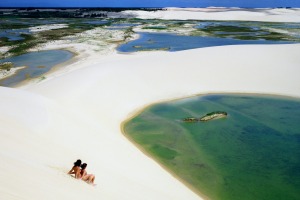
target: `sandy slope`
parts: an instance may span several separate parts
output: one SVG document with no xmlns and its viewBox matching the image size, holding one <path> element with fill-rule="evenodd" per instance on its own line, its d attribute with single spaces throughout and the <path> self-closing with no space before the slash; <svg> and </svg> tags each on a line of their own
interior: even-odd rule
<svg viewBox="0 0 300 200">
<path fill-rule="evenodd" d="M 60 68 L 51 74 L 43 82 L 30 84 L 16 89 L 0 87 L 0 179 L 0 199 L 10 200 L 17 199 L 32 200 L 75 199 L 138 200 L 201 199 L 151 159 L 143 154 L 125 138 L 121 132 L 121 123 L 135 112 L 147 105 L 159 101 L 173 99 L 201 93 L 222 92 L 244 92 L 278 94 L 300 97 L 300 55 L 300 44 L 290 44 L 288 45 L 248 45 L 215 47 L 176 52 L 161 52 L 126 55 L 113 54 L 104 58 L 95 56 L 83 59 L 65 68 Z M 79 158 L 88 163 L 87 171 L 96 174 L 97 187 L 92 187 L 82 182 L 69 177 L 66 173 L 74 161 Z M 299 20 L 298 10 L 291 10 L 294 14 L 287 13 L 279 19 Z M 224 16 L 241 17 L 241 15 L 235 15 L 233 10 L 223 10 Z M 273 20 L 276 21 L 278 17 L 272 10 L 263 12 L 273 12 Z M 248 18 L 256 19 L 253 13 L 248 13 Z M 211 9 L 218 18 L 222 15 Z M 182 12 L 182 19 L 189 15 Z M 191 10 L 189 19 L 195 11 Z"/>
</svg>

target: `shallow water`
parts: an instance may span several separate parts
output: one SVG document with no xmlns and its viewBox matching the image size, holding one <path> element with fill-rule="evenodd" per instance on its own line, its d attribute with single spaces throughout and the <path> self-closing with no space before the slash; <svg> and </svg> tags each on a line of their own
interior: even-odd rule
<svg viewBox="0 0 300 200">
<path fill-rule="evenodd" d="M 109 21 L 105 20 L 84 20 L 83 23 L 96 25 L 100 25 L 109 23 Z"/>
<path fill-rule="evenodd" d="M 230 45 L 247 44 L 284 44 L 292 42 L 277 41 L 255 40 L 240 40 L 228 38 L 209 37 L 199 36 L 189 36 L 172 34 L 162 33 L 140 33 L 139 32 L 140 36 L 137 40 L 131 41 L 125 44 L 120 45 L 117 50 L 121 52 L 131 52 L 153 50 L 158 50 L 177 51 L 190 49 L 207 47 L 216 46 Z"/>
<path fill-rule="evenodd" d="M 234 95 L 212 95 L 201 97 L 196 97 L 158 104 L 149 107 L 140 114 L 125 124 L 124 128 L 127 136 L 131 138 L 142 148 L 146 150 L 149 154 L 176 174 L 187 183 L 198 190 L 203 194 L 214 200 L 251 200 L 256 199 L 277 200 L 281 199 L 290 200 L 300 199 L 300 100 L 266 96 Z M 194 117 L 198 118 L 212 111 L 224 111 L 229 114 L 227 118 L 204 122 L 186 123 L 181 120 L 186 117 Z"/>
<path fill-rule="evenodd" d="M 140 38 L 119 46 L 118 50 L 122 52 L 128 52 L 143 51 L 156 50 L 177 51 L 198 48 L 214 46 L 249 44 L 283 44 L 299 42 L 300 34 L 299 28 L 300 24 L 298 23 L 277 23 L 257 22 L 235 21 L 178 21 L 174 20 L 166 21 L 152 22 L 148 20 L 144 30 L 149 29 L 159 31 L 155 33 L 144 32 L 140 33 Z M 184 35 L 167 33 L 169 31 L 179 30 L 184 31 L 186 25 L 193 28 L 194 30 L 189 32 L 189 27 Z"/>
<path fill-rule="evenodd" d="M 30 34 L 30 33 L 29 29 L 17 29 L 7 30 L 9 29 L 1 30 L 0 28 L 0 38 L 4 37 L 8 38 L 9 41 L 23 40 L 25 38 L 21 37 L 21 34 Z"/>
<path fill-rule="evenodd" d="M 1 86 L 13 86 L 29 78 L 33 78 L 38 77 L 47 72 L 54 66 L 64 62 L 70 59 L 73 55 L 71 52 L 63 50 L 50 50 L 48 51 L 31 52 L 18 56 L 16 56 L 5 59 L 0 60 L 0 63 L 6 62 L 10 62 L 14 63 L 14 67 L 27 66 L 29 66 L 26 68 L 21 70 L 15 75 L 4 80 L 0 81 Z"/>
</svg>

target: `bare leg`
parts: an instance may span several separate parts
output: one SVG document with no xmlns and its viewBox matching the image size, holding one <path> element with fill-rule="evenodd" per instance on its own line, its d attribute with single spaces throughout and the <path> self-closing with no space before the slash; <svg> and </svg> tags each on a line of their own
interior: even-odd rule
<svg viewBox="0 0 300 200">
<path fill-rule="evenodd" d="M 94 185 L 95 177 L 95 176 L 93 176 L 92 182 Z"/>
<path fill-rule="evenodd" d="M 82 180 L 88 182 L 90 177 L 90 175 L 86 175 L 82 177 Z"/>
<path fill-rule="evenodd" d="M 82 179 L 83 180 L 90 184 L 94 184 L 95 176 L 92 174 L 87 174 L 89 175 L 85 175 Z"/>
<path fill-rule="evenodd" d="M 89 183 L 95 184 L 94 183 L 95 177 L 96 176 L 92 174 L 89 178 Z"/>
</svg>

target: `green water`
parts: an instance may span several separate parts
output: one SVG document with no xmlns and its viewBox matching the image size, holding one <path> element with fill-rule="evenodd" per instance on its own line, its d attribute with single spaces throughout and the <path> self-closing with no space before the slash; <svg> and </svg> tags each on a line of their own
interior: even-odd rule
<svg viewBox="0 0 300 200">
<path fill-rule="evenodd" d="M 211 96 L 195 97 L 165 103 L 157 104 L 147 108 L 140 114 L 129 121 L 124 126 L 125 134 L 137 143 L 140 147 L 144 149 L 158 161 L 176 174 L 189 185 L 211 199 L 218 200 L 300 200 L 300 100 L 266 96 L 234 95 L 209 95 Z M 226 111 L 229 117 L 206 122 L 186 123 L 181 120 L 186 117 L 200 117 L 212 111 Z"/>
</svg>

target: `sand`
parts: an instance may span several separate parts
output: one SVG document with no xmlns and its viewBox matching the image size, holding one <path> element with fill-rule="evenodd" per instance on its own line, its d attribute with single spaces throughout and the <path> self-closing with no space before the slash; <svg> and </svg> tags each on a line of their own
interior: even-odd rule
<svg viewBox="0 0 300 200">
<path fill-rule="evenodd" d="M 0 157 L 1 161 L 0 170 L 0 188 L 1 198 L 8 200 L 13 199 L 35 200 L 40 199 L 84 199 L 129 200 L 204 199 L 187 187 L 158 164 L 133 145 L 123 134 L 121 130 L 122 122 L 149 104 L 198 94 L 215 93 L 257 93 L 283 95 L 296 97 L 300 97 L 300 80 L 298 76 L 300 72 L 300 44 L 289 44 L 285 45 L 245 45 L 213 47 L 175 52 L 159 52 L 128 54 L 111 54 L 104 57 L 89 57 L 85 59 L 83 55 L 79 61 L 72 64 L 75 70 L 70 70 L 70 66 L 62 67 L 51 74 L 47 74 L 47 79 L 39 83 L 33 82 L 18 88 L 8 88 L 0 87 Z M 83 182 L 70 177 L 66 173 L 78 157 L 88 164 L 87 171 L 96 175 L 96 188 Z"/>
<path fill-rule="evenodd" d="M 2 80 L 15 75 L 16 73 L 17 75 L 17 72 L 27 67 L 25 66 L 21 66 L 19 67 L 15 67 L 10 69 L 9 71 L 5 70 L 0 70 L 0 80 Z"/>
<path fill-rule="evenodd" d="M 32 27 L 29 28 L 30 32 L 41 32 L 47 30 L 59 29 L 68 27 L 68 25 L 66 24 L 46 24 L 48 25 L 44 25 Z"/>
<path fill-rule="evenodd" d="M 207 8 L 166 8 L 166 10 L 162 11 L 151 12 L 147 11 L 136 11 L 134 10 L 124 11 L 120 13 L 109 14 L 108 16 L 113 17 L 120 17 L 118 16 L 127 17 L 133 17 L 145 19 L 149 19 L 180 20 L 223 20 L 227 21 L 234 20 L 255 21 L 274 22 L 300 22 L 300 9 L 298 8 L 287 9 L 283 8 L 278 8 L 274 9 L 268 8 L 246 9 L 240 8 L 227 8 L 209 7 Z"/>
</svg>

